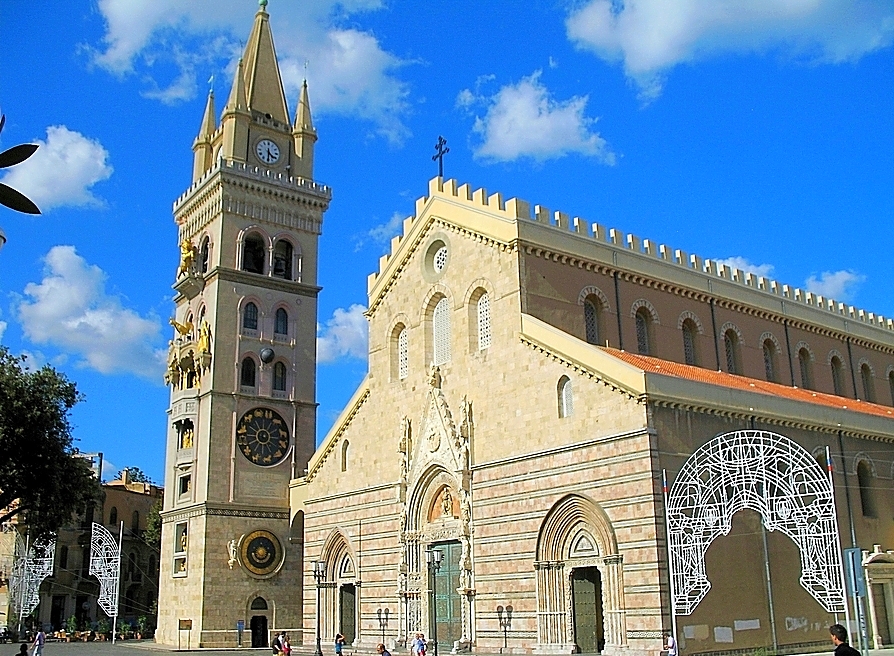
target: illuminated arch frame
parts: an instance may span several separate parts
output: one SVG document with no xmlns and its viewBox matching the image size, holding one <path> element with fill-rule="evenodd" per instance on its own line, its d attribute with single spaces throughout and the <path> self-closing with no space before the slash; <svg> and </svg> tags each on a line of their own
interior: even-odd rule
<svg viewBox="0 0 894 656">
<path fill-rule="evenodd" d="M 760 513 L 768 531 L 779 530 L 790 537 L 799 548 L 802 572 L 799 584 L 829 613 L 845 613 L 840 545 L 831 481 L 811 454 L 789 438 L 769 431 L 741 430 L 720 435 L 701 447 L 686 460 L 674 483 L 668 498 L 668 518 L 669 552 L 674 614 L 689 616 L 711 588 L 706 572 L 705 553 L 716 537 L 730 533 L 732 516 L 739 510 L 747 508 Z"/>
</svg>

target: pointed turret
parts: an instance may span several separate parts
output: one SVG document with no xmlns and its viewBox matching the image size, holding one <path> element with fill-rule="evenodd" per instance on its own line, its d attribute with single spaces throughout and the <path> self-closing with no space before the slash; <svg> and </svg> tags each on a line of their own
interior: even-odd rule
<svg viewBox="0 0 894 656">
<path fill-rule="evenodd" d="M 248 129 L 251 119 L 247 106 L 244 79 L 244 70 L 242 58 L 238 63 L 233 83 L 228 101 L 224 109 L 222 118 L 223 138 L 220 154 L 224 159 L 245 162 L 247 157 L 247 149 Z"/>
<path fill-rule="evenodd" d="M 243 55 L 244 65 L 244 78 L 247 106 L 250 110 L 272 118 L 284 125 L 288 125 L 288 111 L 272 35 L 269 24 L 269 16 L 266 10 L 266 2 L 261 2 Z"/>
<path fill-rule="evenodd" d="M 194 157 L 194 166 L 193 181 L 198 179 L 212 166 L 212 147 L 211 138 L 217 128 L 215 113 L 214 94 L 212 89 L 209 93 L 204 114 L 199 132 L 193 145 Z"/>
<path fill-rule="evenodd" d="M 314 146 L 318 137 L 313 124 L 308 93 L 307 82 L 306 79 L 302 86 L 292 132 L 297 160 L 292 175 L 309 179 L 313 179 Z"/>
</svg>

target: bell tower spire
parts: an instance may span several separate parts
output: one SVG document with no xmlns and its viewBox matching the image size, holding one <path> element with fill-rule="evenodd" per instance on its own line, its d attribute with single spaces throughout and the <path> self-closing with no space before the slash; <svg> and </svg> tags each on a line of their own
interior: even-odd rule
<svg viewBox="0 0 894 656">
<path fill-rule="evenodd" d="M 314 131 L 306 86 L 302 90 L 293 125 L 288 112 L 265 2 L 261 0 L 218 125 L 213 94 L 209 94 L 195 143 L 192 183 L 173 205 L 181 266 L 172 271 L 175 309 L 165 380 L 171 391 L 167 420 L 165 484 L 170 493 L 163 500 L 157 643 L 177 646 L 185 618 L 189 618 L 191 640 L 200 647 L 237 647 L 236 621 L 250 618 L 254 639 L 266 645 L 269 630 L 302 625 L 303 575 L 302 548 L 290 523 L 289 482 L 306 467 L 314 451 L 316 430 L 316 362 L 318 241 L 332 192 L 312 179 Z"/>
</svg>

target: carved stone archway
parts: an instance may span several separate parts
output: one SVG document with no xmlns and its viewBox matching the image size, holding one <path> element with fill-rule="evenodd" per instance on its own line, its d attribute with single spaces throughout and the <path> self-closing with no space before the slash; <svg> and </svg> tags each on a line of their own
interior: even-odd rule
<svg viewBox="0 0 894 656">
<path fill-rule="evenodd" d="M 801 569 L 800 585 L 829 613 L 843 613 L 845 609 L 838 529 L 831 480 L 808 451 L 787 437 L 767 431 L 741 430 L 720 435 L 702 446 L 687 459 L 674 482 L 668 498 L 668 526 L 674 613 L 688 616 L 709 591 L 711 584 L 706 575 L 705 554 L 713 539 L 729 533 L 733 514 L 742 509 L 751 509 L 761 514 L 766 528 L 771 531 L 779 530 L 791 538 L 800 549 Z"/>
<path fill-rule="evenodd" d="M 320 628 L 321 636 L 333 637 L 337 633 L 343 633 L 341 625 L 341 592 L 343 587 L 350 586 L 354 591 L 355 608 L 360 609 L 361 581 L 357 566 L 358 559 L 348 537 L 342 531 L 335 529 L 327 538 L 322 551 L 322 559 L 326 564 L 325 581 L 320 584 Z M 354 646 L 360 645 L 361 640 L 359 617 L 360 613 L 355 610 L 354 619 Z"/>
<path fill-rule="evenodd" d="M 473 431 L 472 406 L 465 396 L 460 400 L 458 421 L 454 420 L 441 386 L 441 376 L 437 367 L 432 367 L 426 403 L 420 421 L 405 416 L 401 424 L 400 452 L 402 457 L 399 496 L 403 504 L 399 538 L 402 547 L 397 586 L 401 601 L 399 623 L 401 634 L 397 640 L 404 642 L 417 632 L 428 633 L 429 583 L 424 551 L 433 543 L 456 540 L 461 545 L 460 568 L 460 584 L 456 591 L 461 596 L 461 638 L 453 644 L 453 652 L 468 650 L 474 641 L 473 620 L 474 578 L 472 560 L 472 497 L 469 452 Z"/>
<path fill-rule="evenodd" d="M 544 518 L 538 537 L 536 571 L 538 638 L 536 653 L 572 653 L 576 651 L 572 610 L 572 578 L 575 568 L 596 567 L 601 575 L 605 646 L 603 654 L 620 653 L 627 645 L 626 617 L 623 589 L 623 559 L 618 552 L 616 539 L 609 518 L 595 502 L 583 495 L 571 494 L 557 501 Z"/>
</svg>

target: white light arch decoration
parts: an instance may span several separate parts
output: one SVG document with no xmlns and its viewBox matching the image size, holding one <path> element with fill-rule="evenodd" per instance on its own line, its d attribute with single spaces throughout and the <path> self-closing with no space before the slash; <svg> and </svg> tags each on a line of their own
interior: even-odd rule
<svg viewBox="0 0 894 656">
<path fill-rule="evenodd" d="M 120 544 L 105 527 L 94 522 L 92 525 L 90 555 L 89 573 L 99 580 L 100 592 L 97 602 L 106 614 L 113 619 L 113 626 L 118 614 L 118 606 L 121 557 Z"/>
<path fill-rule="evenodd" d="M 53 573 L 54 559 L 56 544 L 55 537 L 37 542 L 29 546 L 22 540 L 21 535 L 17 534 L 15 540 L 15 559 L 9 582 L 11 600 L 14 612 L 20 624 L 39 604 L 39 588 L 44 579 Z"/>
<path fill-rule="evenodd" d="M 729 534 L 733 514 L 745 508 L 761 513 L 765 528 L 771 531 L 780 530 L 794 541 L 801 553 L 801 586 L 829 613 L 845 613 L 840 547 L 832 486 L 828 476 L 809 452 L 787 437 L 767 431 L 741 430 L 719 435 L 701 447 L 686 460 L 674 483 L 668 498 L 668 525 L 673 612 L 678 615 L 690 615 L 712 587 L 706 574 L 705 553 L 716 537 Z"/>
</svg>

